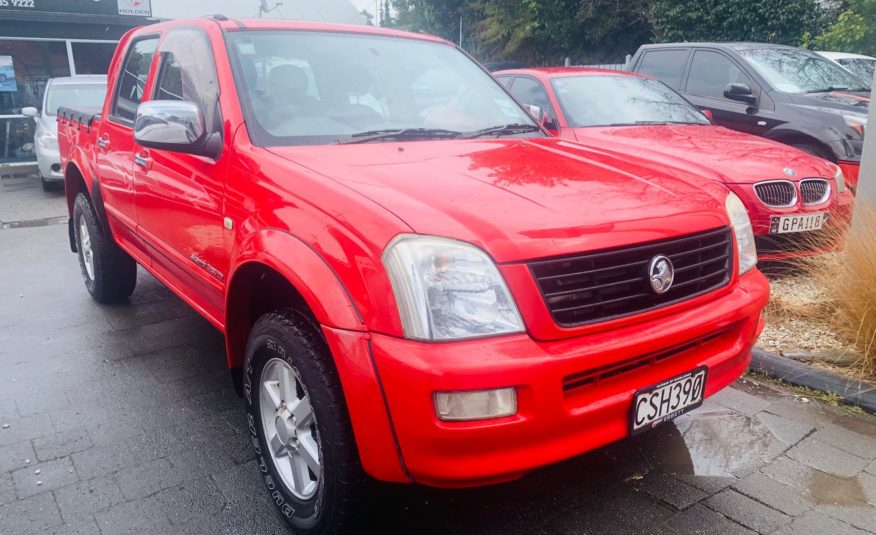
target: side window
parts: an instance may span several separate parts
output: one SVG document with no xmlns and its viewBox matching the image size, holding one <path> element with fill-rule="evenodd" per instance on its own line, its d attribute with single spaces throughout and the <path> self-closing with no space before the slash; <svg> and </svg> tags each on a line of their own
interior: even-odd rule
<svg viewBox="0 0 876 535">
<path fill-rule="evenodd" d="M 652 76 L 658 79 L 676 90 L 680 87 L 682 71 L 689 51 L 682 49 L 673 49 L 669 50 L 652 50 L 645 52 L 636 69 L 636 72 Z"/>
<path fill-rule="evenodd" d="M 515 81 L 510 91 L 521 103 L 528 105 L 534 105 L 539 107 L 553 119 L 557 118 L 550 102 L 548 95 L 541 82 L 530 78 L 522 77 L 518 77 Z"/>
<path fill-rule="evenodd" d="M 206 126 L 214 128 L 219 115 L 218 104 L 219 88 L 210 41 L 204 32 L 194 29 L 178 29 L 170 32 L 159 46 L 158 53 L 161 62 L 153 94 L 154 100 L 183 100 L 196 103 L 203 112 Z"/>
<path fill-rule="evenodd" d="M 741 83 L 750 84 L 749 79 L 737 65 L 722 53 L 705 50 L 697 50 L 694 55 L 691 65 L 686 92 L 698 96 L 713 98 L 723 98 L 724 90 L 729 83 Z"/>
<path fill-rule="evenodd" d="M 118 81 L 111 114 L 124 122 L 133 122 L 136 116 L 137 107 L 142 99 L 147 78 L 158 40 L 157 36 L 138 40 L 131 44 L 125 57 Z"/>
<path fill-rule="evenodd" d="M 507 76 L 498 76 L 496 77 L 500 84 L 507 89 L 511 86 L 511 83 L 513 79 L 513 77 L 509 76 L 505 75 Z"/>
</svg>

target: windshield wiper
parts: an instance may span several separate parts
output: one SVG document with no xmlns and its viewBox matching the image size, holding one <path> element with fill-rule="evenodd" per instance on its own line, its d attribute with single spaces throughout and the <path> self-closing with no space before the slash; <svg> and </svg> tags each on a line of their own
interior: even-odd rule
<svg viewBox="0 0 876 535">
<path fill-rule="evenodd" d="M 822 88 L 811 90 L 805 91 L 806 94 L 821 93 L 827 92 L 842 91 L 850 91 L 851 89 L 847 87 L 841 86 L 829 86 L 826 88 Z"/>
<path fill-rule="evenodd" d="M 539 126 L 528 124 L 513 123 L 511 124 L 501 125 L 465 133 L 460 136 L 463 139 L 472 139 L 480 137 L 495 135 L 495 136 L 508 135 L 538 131 L 541 130 Z"/>
<path fill-rule="evenodd" d="M 463 132 L 443 129 L 421 128 L 405 128 L 401 129 L 389 129 L 366 131 L 352 134 L 349 139 L 338 139 L 336 144 L 352 144 L 393 139 L 449 139 L 461 136 Z"/>
</svg>

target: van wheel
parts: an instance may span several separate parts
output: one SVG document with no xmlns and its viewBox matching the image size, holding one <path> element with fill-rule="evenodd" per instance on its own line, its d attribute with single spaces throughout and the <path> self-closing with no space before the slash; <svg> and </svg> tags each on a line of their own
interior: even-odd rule
<svg viewBox="0 0 876 535">
<path fill-rule="evenodd" d="M 133 292 L 136 284 L 137 264 L 131 257 L 116 245 L 108 230 L 101 225 L 88 198 L 80 192 L 75 200 L 73 217 L 79 262 L 86 287 L 93 299 L 101 303 L 110 303 L 126 300 Z"/>
<path fill-rule="evenodd" d="M 326 344 L 314 322 L 296 310 L 285 309 L 262 316 L 256 321 L 247 344 L 243 383 L 247 418 L 260 470 L 272 501 L 281 515 L 298 534 L 341 533 L 346 528 L 358 505 L 365 480 L 337 372 Z"/>
</svg>

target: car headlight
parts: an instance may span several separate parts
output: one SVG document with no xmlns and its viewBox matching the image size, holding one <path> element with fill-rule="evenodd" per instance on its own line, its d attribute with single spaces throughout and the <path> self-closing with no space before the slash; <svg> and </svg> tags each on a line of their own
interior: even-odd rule
<svg viewBox="0 0 876 535">
<path fill-rule="evenodd" d="M 57 135 L 50 131 L 44 131 L 38 138 L 39 143 L 44 147 L 51 150 L 58 150 L 58 142 Z"/>
<path fill-rule="evenodd" d="M 859 134 L 861 138 L 864 138 L 867 122 L 867 116 L 859 115 L 843 115 L 844 122 Z"/>
<path fill-rule="evenodd" d="M 838 166 L 834 177 L 837 184 L 837 193 L 843 193 L 847 191 L 847 187 L 844 174 L 841 168 Z"/>
<path fill-rule="evenodd" d="M 392 241 L 385 251 L 382 259 L 391 281 L 406 338 L 425 340 L 454 340 L 525 331 L 523 323 L 516 305 L 496 265 L 484 251 L 470 244 L 446 238 L 417 235 L 401 235 Z"/>
<path fill-rule="evenodd" d="M 734 193 L 730 192 L 727 197 L 725 203 L 725 207 L 734 231 L 738 253 L 739 267 L 738 271 L 740 275 L 745 273 L 757 265 L 757 254 L 752 226 L 746 209 L 743 203 Z"/>
</svg>

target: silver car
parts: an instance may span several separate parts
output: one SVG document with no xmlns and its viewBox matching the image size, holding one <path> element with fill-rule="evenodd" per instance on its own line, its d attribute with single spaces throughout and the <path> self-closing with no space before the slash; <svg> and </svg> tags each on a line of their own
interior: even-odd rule
<svg viewBox="0 0 876 535">
<path fill-rule="evenodd" d="M 103 75 L 82 75 L 78 76 L 48 79 L 44 94 L 42 108 L 27 107 L 22 109 L 22 114 L 34 118 L 36 122 L 35 137 L 35 148 L 43 189 L 47 191 L 63 183 L 63 174 L 61 170 L 57 136 L 57 110 L 61 107 L 74 107 L 78 109 L 101 109 L 106 93 L 107 77 Z"/>
</svg>

